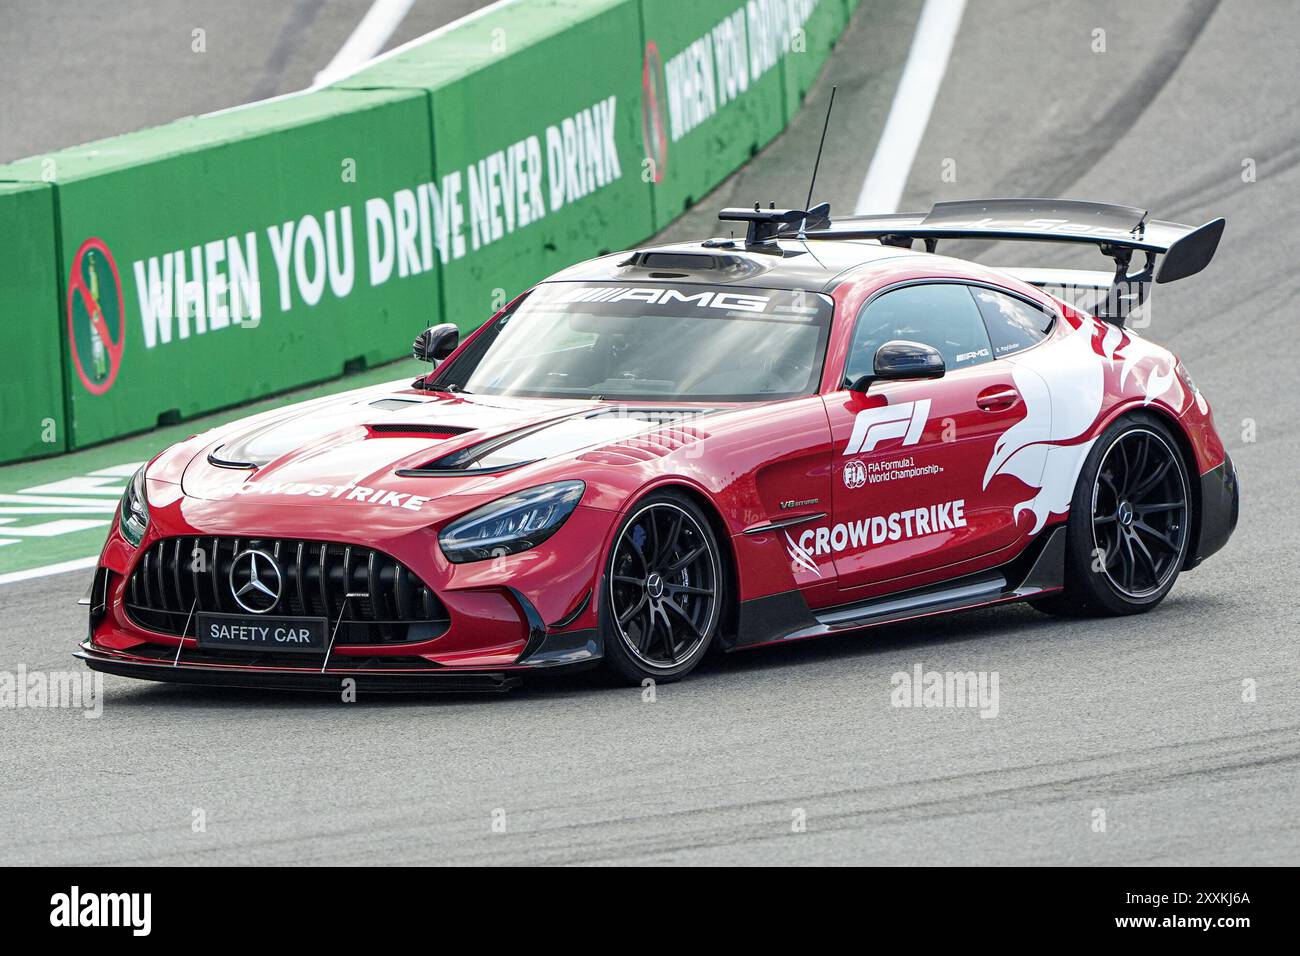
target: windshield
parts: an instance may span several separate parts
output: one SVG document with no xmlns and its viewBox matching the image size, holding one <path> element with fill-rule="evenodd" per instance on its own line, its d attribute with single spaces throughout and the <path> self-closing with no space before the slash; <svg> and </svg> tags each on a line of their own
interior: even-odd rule
<svg viewBox="0 0 1300 956">
<path fill-rule="evenodd" d="M 820 376 L 833 307 L 830 298 L 817 293 L 685 284 L 663 285 L 595 283 L 554 283 L 541 285 L 499 319 L 429 383 L 431 388 L 454 388 L 475 394 L 681 401 L 763 401 L 801 396 L 815 391 Z"/>
</svg>

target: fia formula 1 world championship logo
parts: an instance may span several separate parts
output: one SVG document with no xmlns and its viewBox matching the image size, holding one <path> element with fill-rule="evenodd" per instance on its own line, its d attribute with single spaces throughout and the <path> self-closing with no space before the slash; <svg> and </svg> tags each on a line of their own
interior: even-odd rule
<svg viewBox="0 0 1300 956">
<path fill-rule="evenodd" d="M 104 241 L 93 236 L 82 244 L 73 257 L 66 293 L 68 336 L 74 367 L 83 386 L 92 394 L 101 395 L 111 388 L 119 372 L 125 337 L 125 317 L 120 279 L 116 263 Z"/>
</svg>

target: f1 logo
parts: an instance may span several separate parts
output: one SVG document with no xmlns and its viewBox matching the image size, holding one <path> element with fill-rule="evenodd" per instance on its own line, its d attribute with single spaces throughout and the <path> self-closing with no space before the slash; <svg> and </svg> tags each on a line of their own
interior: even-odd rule
<svg viewBox="0 0 1300 956">
<path fill-rule="evenodd" d="M 843 454 L 852 455 L 872 451 L 880 441 L 902 437 L 902 446 L 915 445 L 919 440 L 929 416 L 931 399 L 923 399 L 917 401 L 881 406 L 861 411 L 856 416 L 851 437 Z"/>
</svg>

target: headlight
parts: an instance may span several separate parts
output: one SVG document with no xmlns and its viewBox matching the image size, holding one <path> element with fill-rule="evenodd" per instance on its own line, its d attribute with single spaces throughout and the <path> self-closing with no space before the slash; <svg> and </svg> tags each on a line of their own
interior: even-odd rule
<svg viewBox="0 0 1300 956">
<path fill-rule="evenodd" d="M 454 521 L 440 533 L 439 542 L 446 557 L 454 563 L 471 562 L 526 551 L 542 543 L 558 530 L 576 507 L 585 489 L 585 483 L 579 480 L 569 480 L 535 487 L 494 501 Z"/>
<path fill-rule="evenodd" d="M 139 545 L 148 526 L 149 520 L 145 486 L 145 468 L 143 465 L 132 477 L 126 489 L 121 502 L 121 514 L 120 527 L 122 535 L 134 546 Z"/>
</svg>

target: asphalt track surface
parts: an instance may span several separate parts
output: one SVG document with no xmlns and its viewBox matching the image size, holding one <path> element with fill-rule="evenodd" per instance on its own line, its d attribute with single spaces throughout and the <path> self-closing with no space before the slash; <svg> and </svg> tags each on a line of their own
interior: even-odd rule
<svg viewBox="0 0 1300 956">
<path fill-rule="evenodd" d="M 5 0 L 0 11 L 0 163 L 7 161 L 304 89 L 343 45 L 374 0 L 115 0 L 111 3 L 92 3 L 87 0 Z M 489 0 L 417 0 L 383 48 L 388 49 L 483 7 Z"/>
<path fill-rule="evenodd" d="M 1131 202 L 1185 223 L 1226 215 L 1229 226 L 1217 260 L 1205 274 L 1160 290 L 1148 336 L 1179 351 L 1211 402 L 1244 484 L 1241 524 L 1227 548 L 1181 581 L 1158 611 L 1138 618 L 1058 622 L 1023 606 L 978 612 L 712 660 L 686 682 L 658 688 L 656 701 L 585 678 L 535 684 L 502 698 L 365 698 L 351 705 L 314 697 L 159 686 L 107 678 L 103 718 L 88 721 L 72 710 L 0 713 L 0 852 L 7 863 L 940 863 L 1293 864 L 1299 861 L 1300 717 L 1295 589 L 1300 408 L 1293 325 L 1300 278 L 1294 265 L 1294 210 L 1300 191 L 1300 25 L 1286 3 L 1080 4 L 971 0 L 905 194 L 904 209 L 959 196 L 1043 194 Z M 906 54 L 919 3 L 874 12 L 869 2 L 844 35 L 832 64 L 791 129 L 672 233 L 716 233 L 712 210 L 739 201 L 801 202 L 829 85 L 840 84 L 818 195 L 841 210 L 853 206 Z M 84 626 L 84 572 L 0 587 L 0 669 L 63 669 Z M 1000 712 L 989 720 L 972 710 L 891 708 L 891 674 L 923 668 L 1000 674 Z M 247 96 L 249 77 L 210 95 Z M 1093 52 L 1094 29 L 1106 30 L 1106 53 Z M 942 181 L 945 159 L 956 160 L 957 182 Z M 1244 159 L 1255 160 L 1255 182 L 1242 181 Z M 194 811 L 203 810 L 207 831 L 193 832 Z M 1243 681 L 1254 681 L 1255 701 L 1243 701 Z"/>
</svg>

